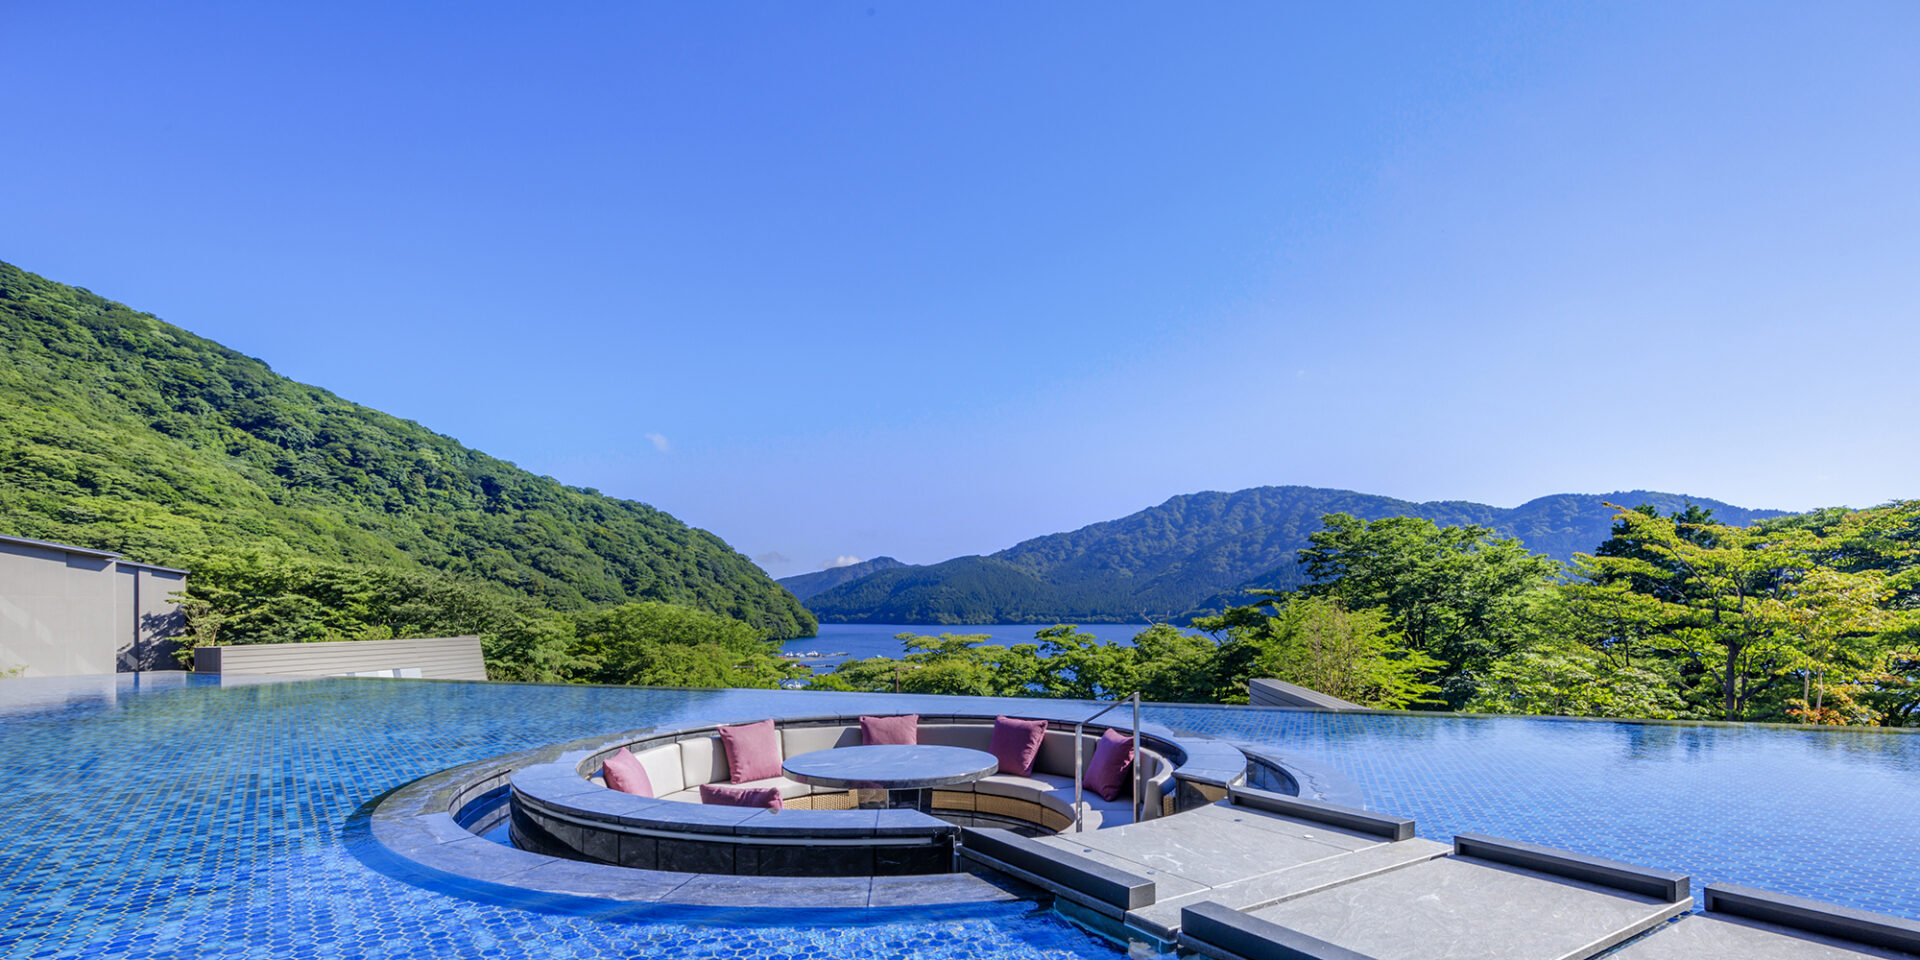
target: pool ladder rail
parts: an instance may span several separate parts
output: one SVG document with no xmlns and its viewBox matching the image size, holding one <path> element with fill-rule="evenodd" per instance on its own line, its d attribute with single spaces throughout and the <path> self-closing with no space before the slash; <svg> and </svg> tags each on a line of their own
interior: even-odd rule
<svg viewBox="0 0 1920 960">
<path fill-rule="evenodd" d="M 1074 833 L 1083 832 L 1083 798 L 1085 767 L 1084 758 L 1084 726 L 1104 715 L 1117 707 L 1131 703 L 1132 709 L 1132 755 L 1133 759 L 1132 822 L 1140 823 L 1144 790 L 1144 765 L 1141 761 L 1140 730 L 1140 693 L 1137 691 L 1129 695 L 1107 703 L 1102 709 L 1075 723 L 1074 802 Z"/>
</svg>

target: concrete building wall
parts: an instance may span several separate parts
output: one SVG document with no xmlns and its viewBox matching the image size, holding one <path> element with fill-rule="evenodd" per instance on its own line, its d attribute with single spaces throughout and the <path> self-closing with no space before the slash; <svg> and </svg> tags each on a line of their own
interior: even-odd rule
<svg viewBox="0 0 1920 960">
<path fill-rule="evenodd" d="M 178 608 L 174 595 L 186 589 L 186 574 L 180 571 L 120 561 L 121 605 L 123 612 L 119 625 L 125 631 L 120 638 L 118 657 L 121 670 L 180 670 L 180 663 L 172 656 L 178 645 L 174 639 L 185 631 L 185 616 Z"/>
<path fill-rule="evenodd" d="M 133 563 L 108 552 L 11 537 L 0 537 L 0 671 L 19 669 L 24 676 L 69 676 L 176 667 L 164 654 L 185 624 L 168 595 L 184 588 L 186 572 Z"/>
</svg>

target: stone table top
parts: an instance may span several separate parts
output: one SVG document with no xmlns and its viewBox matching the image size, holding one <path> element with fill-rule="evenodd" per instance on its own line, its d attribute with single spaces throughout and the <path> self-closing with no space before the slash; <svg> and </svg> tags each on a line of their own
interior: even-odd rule
<svg viewBox="0 0 1920 960">
<path fill-rule="evenodd" d="M 871 745 L 819 750 L 793 756 L 783 763 L 783 772 L 796 781 L 831 788 L 904 790 L 956 785 L 975 781 L 998 771 L 998 761 L 991 753 L 967 748 L 935 745 Z"/>
</svg>

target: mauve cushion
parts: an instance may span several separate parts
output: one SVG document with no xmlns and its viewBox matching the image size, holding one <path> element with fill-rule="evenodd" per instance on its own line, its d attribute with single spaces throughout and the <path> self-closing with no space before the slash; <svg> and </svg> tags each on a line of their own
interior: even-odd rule
<svg viewBox="0 0 1920 960">
<path fill-rule="evenodd" d="M 1109 728 L 1098 741 L 1084 779 L 1085 788 L 1097 794 L 1107 801 L 1112 801 L 1127 792 L 1130 771 L 1134 760 L 1132 737 Z"/>
<path fill-rule="evenodd" d="M 990 739 L 988 751 L 999 760 L 999 773 L 1029 776 L 1047 729 L 1046 720 L 1024 720 L 997 715 Z"/>
<path fill-rule="evenodd" d="M 643 765 L 625 746 L 604 760 L 602 773 L 607 787 L 614 790 L 649 798 L 655 795 L 649 778 Z"/>
<path fill-rule="evenodd" d="M 750 807 L 765 807 L 774 811 L 784 810 L 784 803 L 779 789 L 774 787 L 753 788 L 709 783 L 699 787 L 702 804 Z"/>
<path fill-rule="evenodd" d="M 917 745 L 919 714 L 892 716 L 860 716 L 860 722 L 863 745 Z"/>
<path fill-rule="evenodd" d="M 717 727 L 727 755 L 730 781 L 737 784 L 782 775 L 782 758 L 774 720 L 768 719 L 756 723 Z"/>
</svg>

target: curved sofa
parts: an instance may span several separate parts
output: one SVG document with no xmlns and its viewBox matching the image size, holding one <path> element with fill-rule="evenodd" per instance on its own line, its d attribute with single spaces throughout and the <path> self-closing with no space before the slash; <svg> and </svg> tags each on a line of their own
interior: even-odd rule
<svg viewBox="0 0 1920 960">
<path fill-rule="evenodd" d="M 1052 719 L 1031 775 L 994 774 L 972 784 L 932 790 L 932 807 L 946 819 L 903 809 L 857 809 L 852 790 L 822 790 L 779 776 L 743 785 L 779 789 L 786 811 L 699 804 L 700 784 L 728 781 L 727 756 L 716 725 L 628 733 L 514 772 L 511 778 L 511 833 L 517 847 L 551 855 L 642 868 L 693 872 L 780 875 L 883 875 L 951 872 L 957 822 L 1057 832 L 1073 826 L 1073 727 Z M 1144 818 L 1164 816 L 1180 806 L 1176 780 L 1193 753 L 1190 743 L 1142 731 L 1141 761 L 1146 769 Z M 857 715 L 776 719 L 783 757 L 862 743 Z M 995 718 L 975 715 L 921 716 L 919 742 L 986 749 Z M 658 796 L 647 798 L 611 791 L 598 780 L 604 759 L 624 746 L 641 761 Z M 1112 802 L 1086 791 L 1079 806 L 1082 830 L 1131 822 L 1131 797 L 1124 793 Z M 1209 749 L 1203 748 L 1190 799 L 1203 803 L 1224 786 Z M 1109 727 L 1087 724 L 1081 764 L 1090 764 L 1096 741 Z M 1232 776 L 1244 769 L 1245 759 L 1233 753 Z"/>
</svg>

